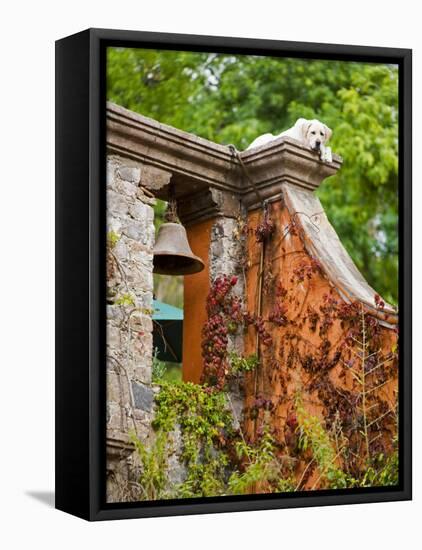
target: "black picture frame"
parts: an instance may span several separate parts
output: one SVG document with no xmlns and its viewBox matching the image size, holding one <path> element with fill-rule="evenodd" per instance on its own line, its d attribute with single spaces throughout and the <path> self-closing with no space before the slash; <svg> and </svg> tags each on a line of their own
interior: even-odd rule
<svg viewBox="0 0 422 550">
<path fill-rule="evenodd" d="M 411 265 L 412 53 L 410 49 L 403 49 L 219 37 L 98 29 L 89 29 L 56 42 L 56 508 L 88 520 L 101 520 L 344 504 L 408 500 L 412 498 L 411 306 Z M 335 490 L 279 495 L 262 495 L 120 504 L 105 504 L 105 367 L 105 192 L 101 183 L 105 178 L 105 47 L 122 46 L 267 55 L 392 63 L 399 64 L 399 239 L 400 261 L 399 275 L 400 323 L 399 427 L 400 439 L 400 485 L 396 488 L 387 487 L 339 491 Z"/>
</svg>

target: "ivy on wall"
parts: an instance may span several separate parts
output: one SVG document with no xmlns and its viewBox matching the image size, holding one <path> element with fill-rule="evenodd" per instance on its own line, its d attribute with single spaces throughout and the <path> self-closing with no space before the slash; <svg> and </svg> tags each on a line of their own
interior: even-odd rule
<svg viewBox="0 0 422 550">
<path fill-rule="evenodd" d="M 150 487 L 152 478 L 160 487 L 159 498 L 194 497 L 311 490 L 326 488 L 339 489 L 380 485 L 394 485 L 398 483 L 397 437 L 393 434 L 391 448 L 384 448 L 382 439 L 386 432 L 390 433 L 392 421 L 397 427 L 397 410 L 390 407 L 379 397 L 377 390 L 387 383 L 397 368 L 397 347 L 386 354 L 381 353 L 381 328 L 377 319 L 366 313 L 359 303 L 346 304 L 332 295 L 325 296 L 319 311 L 304 309 L 300 319 L 294 317 L 294 324 L 308 323 L 313 331 L 319 330 L 322 342 L 318 353 L 301 355 L 297 346 L 295 350 L 305 372 L 311 375 L 307 387 L 296 391 L 281 439 L 274 417 L 276 406 L 273 398 L 259 393 L 244 411 L 244 419 L 255 420 L 256 430 L 252 437 L 237 420 L 231 403 L 227 385 L 230 379 L 244 373 L 251 377 L 256 375 L 260 360 L 255 355 L 243 356 L 228 349 L 228 335 L 254 326 L 264 339 L 269 336 L 267 325 L 286 326 L 293 323 L 289 316 L 288 293 L 280 284 L 276 285 L 276 299 L 269 319 L 257 319 L 244 309 L 240 299 L 233 291 L 237 281 L 236 277 L 220 276 L 212 284 L 207 301 L 208 319 L 204 327 L 202 345 L 204 360 L 202 384 L 183 383 L 173 384 L 163 383 L 156 397 L 155 438 L 149 449 L 139 440 L 135 440 L 142 467 L 140 498 L 155 498 L 156 486 Z M 180 458 L 186 468 L 185 480 L 177 484 L 169 484 L 168 457 L 174 452 L 172 434 L 180 428 L 182 448 Z M 328 378 L 329 371 L 341 363 L 344 373 L 351 374 L 356 383 L 354 391 L 339 390 Z M 297 284 L 321 274 L 319 266 L 315 261 L 301 263 L 294 276 Z M 334 322 L 340 322 L 344 330 L 341 352 L 332 353 L 328 338 L 329 330 Z M 314 391 L 325 410 L 322 417 L 310 413 L 305 402 Z M 381 311 L 384 305 L 379 297 L 374 297 L 377 306 Z M 288 336 L 290 348 L 295 348 L 295 338 Z"/>
</svg>

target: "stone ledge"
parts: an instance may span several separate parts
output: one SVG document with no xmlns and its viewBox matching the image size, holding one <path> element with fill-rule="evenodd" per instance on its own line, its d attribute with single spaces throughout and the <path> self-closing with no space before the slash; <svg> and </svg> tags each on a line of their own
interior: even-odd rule
<svg viewBox="0 0 422 550">
<path fill-rule="evenodd" d="M 215 191 L 221 191 L 234 198 L 233 204 L 239 199 L 247 209 L 253 209 L 258 206 L 256 194 L 252 186 L 244 174 L 238 161 L 229 148 L 161 123 L 147 117 L 132 112 L 112 103 L 107 103 L 107 148 L 109 154 L 117 154 L 141 163 L 144 172 L 160 170 L 170 174 L 176 189 L 176 197 L 181 203 L 187 223 L 205 220 L 215 215 L 221 201 L 215 199 Z M 342 159 L 334 154 L 332 163 L 321 162 L 317 153 L 290 138 L 282 137 L 260 147 L 244 151 L 239 154 L 251 178 L 255 183 L 263 199 L 270 199 L 280 194 L 282 184 L 287 183 L 303 188 L 312 190 L 316 189 L 325 178 L 336 173 L 342 165 Z M 168 188 L 167 183 L 158 188 L 152 177 L 150 182 L 143 180 L 142 185 L 150 188 L 158 198 L 167 198 Z M 202 197 L 198 202 L 198 212 L 195 212 L 195 202 L 192 197 Z"/>
<path fill-rule="evenodd" d="M 198 222 L 208 219 L 213 219 L 219 216 L 231 218 L 235 218 L 239 215 L 241 206 L 239 193 L 230 193 L 213 188 L 206 188 L 196 193 L 183 197 L 178 200 L 178 213 L 181 221 L 187 227 Z"/>
<path fill-rule="evenodd" d="M 108 461 L 118 462 L 127 458 L 134 450 L 134 445 L 130 441 L 129 437 L 123 433 L 113 434 L 113 436 L 107 436 L 106 441 L 106 447 L 107 457 Z"/>
<path fill-rule="evenodd" d="M 200 188 L 206 185 L 219 189 L 237 191 L 239 184 L 235 177 L 226 177 L 231 168 L 236 168 L 229 148 L 161 123 L 149 118 L 135 113 L 111 103 L 107 103 L 107 149 L 109 153 L 120 155 L 172 173 L 180 178 L 196 181 Z M 166 198 L 166 191 L 161 197 L 159 190 L 156 195 L 160 198 Z M 183 194 L 183 189 L 178 188 L 178 195 Z"/>
<path fill-rule="evenodd" d="M 282 137 L 260 147 L 244 151 L 241 155 L 242 160 L 253 182 L 264 200 L 281 195 L 281 185 L 287 183 L 312 191 L 318 188 L 324 179 L 334 174 L 341 168 L 342 158 L 334 154 L 332 163 L 323 162 L 319 158 L 319 154 L 290 138 Z M 242 189 L 242 195 L 241 200 L 246 208 L 251 209 L 258 207 L 256 193 L 249 182 Z"/>
</svg>

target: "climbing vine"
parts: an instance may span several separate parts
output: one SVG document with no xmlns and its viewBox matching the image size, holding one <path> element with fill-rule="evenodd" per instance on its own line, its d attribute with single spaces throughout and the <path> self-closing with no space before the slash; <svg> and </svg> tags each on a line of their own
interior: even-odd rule
<svg viewBox="0 0 422 550">
<path fill-rule="evenodd" d="M 373 297 L 375 313 L 369 313 L 360 302 L 345 302 L 332 289 L 324 294 L 318 303 L 308 301 L 310 290 L 323 281 L 325 276 L 320 263 L 302 250 L 286 250 L 281 247 L 284 260 L 293 254 L 299 255 L 284 277 L 278 278 L 271 268 L 271 258 L 264 270 L 271 275 L 271 281 L 265 288 L 265 297 L 268 304 L 261 322 L 270 335 L 277 335 L 277 346 L 261 347 L 261 362 L 266 365 L 267 372 L 261 371 L 258 392 L 245 409 L 245 418 L 253 422 L 249 427 L 250 434 L 262 428 L 264 417 L 270 413 L 273 418 L 269 423 L 278 427 L 277 441 L 285 446 L 285 451 L 299 460 L 296 475 L 300 480 L 296 489 L 341 488 L 382 484 L 396 484 L 398 479 L 397 442 L 397 392 L 391 391 L 397 378 L 398 358 L 398 344 L 392 343 L 390 351 L 384 340 L 386 333 L 381 322 L 386 317 L 384 301 L 377 295 Z M 287 227 L 282 239 L 292 230 L 293 223 Z M 304 239 L 294 226 L 294 236 Z M 279 422 L 280 415 L 285 416 L 284 425 Z M 387 393 L 383 393 L 383 388 L 391 388 Z M 319 414 L 310 414 L 312 408 Z M 290 388 L 296 388 L 294 396 Z M 268 256 L 274 255 L 270 249 Z"/>
<path fill-rule="evenodd" d="M 236 293 L 237 276 L 222 275 L 213 280 L 206 302 L 207 319 L 202 331 L 203 372 L 200 384 L 168 384 L 160 382 L 160 389 L 155 398 L 154 436 L 148 444 L 137 439 L 136 446 L 141 465 L 139 480 L 141 499 L 156 494 L 163 498 L 210 496 L 393 485 L 398 484 L 398 405 L 394 382 L 397 378 L 398 360 L 397 336 L 390 328 L 387 339 L 383 322 L 386 305 L 378 295 L 374 295 L 372 311 L 358 302 L 346 302 L 330 287 L 316 300 L 308 299 L 315 285 L 325 285 L 322 265 L 302 249 L 286 250 L 282 243 L 287 236 L 304 239 L 294 216 L 280 237 L 269 216 L 251 233 L 257 242 L 268 247 L 264 266 L 261 271 L 265 307 L 259 312 L 249 310 Z M 242 353 L 233 347 L 233 337 L 249 330 L 256 336 L 258 345 L 253 354 Z M 236 414 L 230 396 L 230 382 L 239 379 L 247 395 L 241 415 Z M 295 257 L 294 262 L 278 275 L 271 267 L 274 249 L 281 250 L 280 258 Z M 170 461 L 175 452 L 185 467 L 180 479 L 172 480 Z"/>
<path fill-rule="evenodd" d="M 155 432 L 152 440 L 148 445 L 132 434 L 132 438 L 141 466 L 141 472 L 138 479 L 140 499 L 201 497 L 234 494 L 246 494 L 259 488 L 269 490 L 293 490 L 290 459 L 280 459 L 277 455 L 278 447 L 268 427 L 263 434 L 259 444 L 255 446 L 248 444 L 240 427 L 235 427 L 234 418 L 226 392 L 217 391 L 210 392 L 203 386 L 191 383 L 180 383 L 176 384 L 162 383 L 156 398 L 156 413 L 153 425 Z M 185 467 L 184 480 L 179 482 L 171 482 L 170 475 L 169 458 L 175 451 L 175 435 L 179 429 L 181 436 L 181 447 L 178 458 Z"/>
<path fill-rule="evenodd" d="M 208 318 L 202 330 L 202 343 L 203 365 L 202 382 L 214 390 L 224 390 L 228 377 L 236 372 L 253 370 L 257 365 L 258 359 L 254 355 L 247 358 L 240 357 L 233 351 L 229 352 L 229 337 L 237 333 L 249 324 L 254 323 L 258 326 L 260 321 L 254 318 L 244 311 L 241 300 L 233 291 L 238 280 L 236 276 L 223 275 L 216 278 L 211 287 L 206 304 Z M 260 330 L 264 331 L 263 325 Z"/>
<path fill-rule="evenodd" d="M 163 383 L 156 399 L 157 410 L 153 424 L 153 428 L 159 433 L 171 434 L 178 426 L 180 430 L 182 447 L 180 457 L 186 468 L 186 476 L 184 482 L 174 488 L 178 496 L 209 496 L 223 492 L 224 470 L 228 463 L 228 457 L 225 445 L 226 440 L 232 440 L 236 435 L 233 428 L 233 421 L 223 392 L 206 392 L 202 386 L 191 383 L 169 384 Z"/>
</svg>

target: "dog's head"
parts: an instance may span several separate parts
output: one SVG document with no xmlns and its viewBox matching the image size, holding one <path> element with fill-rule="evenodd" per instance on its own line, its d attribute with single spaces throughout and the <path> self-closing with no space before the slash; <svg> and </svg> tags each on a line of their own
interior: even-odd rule
<svg viewBox="0 0 422 550">
<path fill-rule="evenodd" d="M 330 138 L 332 134 L 332 130 L 324 124 L 317 120 L 307 120 L 301 119 L 300 124 L 300 129 L 302 134 L 302 138 L 304 143 L 311 148 L 316 151 L 320 151 L 321 147 L 325 145 Z"/>
</svg>

